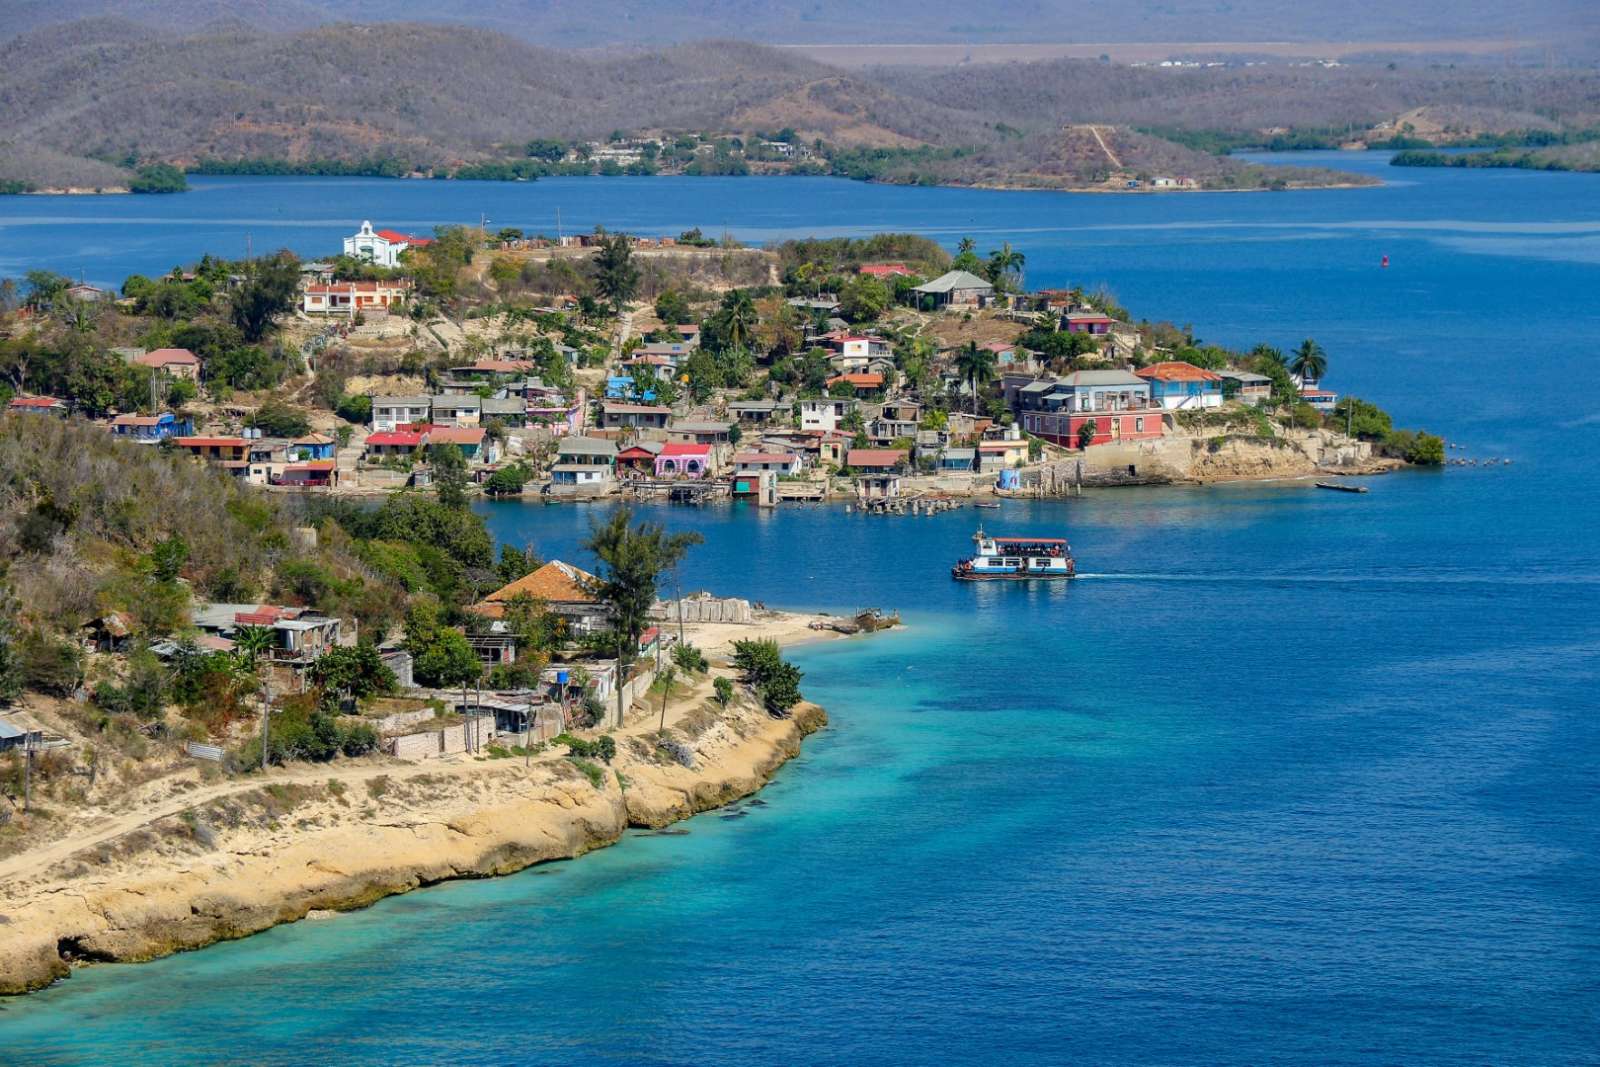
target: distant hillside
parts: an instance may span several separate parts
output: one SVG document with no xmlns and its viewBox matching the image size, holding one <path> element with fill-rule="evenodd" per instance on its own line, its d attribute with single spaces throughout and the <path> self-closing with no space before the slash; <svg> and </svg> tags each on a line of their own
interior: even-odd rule
<svg viewBox="0 0 1600 1067">
<path fill-rule="evenodd" d="M 616 128 L 712 129 L 793 118 L 807 133 L 862 145 L 972 136 L 981 124 L 787 53 L 733 43 L 692 45 L 625 57 L 594 58 L 533 48 L 501 35 L 465 29 L 415 25 L 332 26 L 290 36 L 235 32 L 189 37 L 120 35 L 115 22 L 95 21 L 83 33 L 56 28 L 0 46 L 0 134 L 78 154 L 117 158 L 132 153 L 161 157 L 272 156 L 296 159 L 392 153 L 425 162 L 474 158 L 532 137 L 602 137 Z"/>
<path fill-rule="evenodd" d="M 843 172 L 884 180 L 1077 186 L 1115 180 L 1118 175 L 1173 171 L 1228 188 L 1261 184 L 1260 175 L 1236 164 L 1125 131 L 1118 135 L 1126 158 L 1109 168 L 1096 151 L 1063 151 L 1062 121 L 1083 121 L 1082 110 L 966 97 L 953 85 L 937 93 L 908 92 L 779 50 L 735 42 L 708 42 L 628 55 L 585 55 L 534 48 L 505 36 L 476 30 L 407 24 L 329 26 L 291 35 L 236 30 L 186 37 L 147 32 L 112 19 L 40 30 L 0 46 L 0 137 L 52 165 L 31 175 L 34 185 L 81 184 L 64 174 L 66 157 L 133 162 L 262 159 L 296 161 L 395 159 L 425 169 L 516 157 L 531 138 L 601 139 L 616 129 L 749 134 L 791 127 L 805 145 L 820 139 L 836 148 L 864 150 Z"/>
<path fill-rule="evenodd" d="M 1409 116 L 1430 125 L 1437 124 L 1421 115 L 1444 115 L 1486 131 L 1564 126 L 1578 129 L 1600 125 L 1600 71 L 1578 68 L 1545 70 L 1405 64 L 1336 67 L 1274 65 L 1175 69 L 1121 66 L 1084 60 L 1064 59 L 1033 63 L 973 65 L 956 68 L 887 68 L 869 73 L 879 84 L 932 105 L 973 112 L 1021 126 L 1042 113 L 1064 121 L 1104 122 L 1189 129 L 1256 130 L 1279 127 L 1348 128 L 1358 130 Z"/>
<path fill-rule="evenodd" d="M 158 29 L 194 32 L 219 23 L 276 31 L 292 31 L 332 22 L 419 21 L 454 24 L 502 32 L 548 47 L 618 44 L 647 46 L 729 35 L 771 43 L 1055 41 L 1174 41 L 1215 42 L 1335 40 L 1422 41 L 1445 39 L 1534 40 L 1560 46 L 1598 34 L 1595 7 L 1589 0 L 1530 0 L 1510 6 L 1498 0 L 1297 0 L 1077 0 L 1070 4 L 1040 0 L 995 0 L 978 8 L 958 0 L 765 0 L 516 0 L 141 0 L 10 0 L 0 25 L 0 37 L 93 16 L 120 15 Z"/>
</svg>

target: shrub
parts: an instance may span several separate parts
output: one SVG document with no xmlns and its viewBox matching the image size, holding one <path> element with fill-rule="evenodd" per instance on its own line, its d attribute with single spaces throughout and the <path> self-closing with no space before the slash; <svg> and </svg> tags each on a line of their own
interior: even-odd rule
<svg viewBox="0 0 1600 1067">
<path fill-rule="evenodd" d="M 674 648 L 672 656 L 675 665 L 687 673 L 705 673 L 709 668 L 709 664 L 704 654 L 698 648 L 686 642 L 678 645 Z"/>
<path fill-rule="evenodd" d="M 719 705 L 725 707 L 731 702 L 734 692 L 733 682 L 728 678 L 719 676 L 713 682 L 715 697 Z"/>
<path fill-rule="evenodd" d="M 29 630 L 24 633 L 15 646 L 22 682 L 26 688 L 57 696 L 70 696 L 78 687 L 82 679 L 82 655 L 77 646 L 70 642 L 38 630 Z"/>
<path fill-rule="evenodd" d="M 573 755 L 570 760 L 588 779 L 593 787 L 597 789 L 604 789 L 605 773 L 598 765 Z"/>
<path fill-rule="evenodd" d="M 597 758 L 609 764 L 615 756 L 617 750 L 614 738 L 609 733 L 592 742 L 564 733 L 554 738 L 554 742 L 565 745 L 569 750 L 569 755 L 576 758 Z"/>
</svg>

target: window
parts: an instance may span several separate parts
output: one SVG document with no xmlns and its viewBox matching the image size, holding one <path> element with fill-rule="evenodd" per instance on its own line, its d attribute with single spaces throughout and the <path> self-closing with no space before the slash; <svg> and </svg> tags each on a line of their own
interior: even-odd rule
<svg viewBox="0 0 1600 1067">
<path fill-rule="evenodd" d="M 1143 417 L 1139 417 L 1135 419 L 1135 432 L 1140 433 L 1144 432 L 1144 423 L 1145 421 Z"/>
</svg>

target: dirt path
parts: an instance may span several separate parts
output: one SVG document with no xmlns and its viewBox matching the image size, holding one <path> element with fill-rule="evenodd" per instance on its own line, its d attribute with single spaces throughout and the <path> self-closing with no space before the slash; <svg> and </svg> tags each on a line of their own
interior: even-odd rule
<svg viewBox="0 0 1600 1067">
<path fill-rule="evenodd" d="M 1099 146 L 1113 166 L 1120 170 L 1124 168 L 1121 161 L 1108 145 L 1098 126 L 1090 125 L 1088 128 Z"/>
</svg>

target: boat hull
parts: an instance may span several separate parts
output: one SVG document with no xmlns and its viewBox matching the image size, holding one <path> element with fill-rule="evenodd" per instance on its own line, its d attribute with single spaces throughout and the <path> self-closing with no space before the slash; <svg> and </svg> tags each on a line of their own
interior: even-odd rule
<svg viewBox="0 0 1600 1067">
<path fill-rule="evenodd" d="M 988 574 L 966 573 L 958 573 L 952 572 L 953 580 L 971 582 L 1014 581 L 1028 582 L 1037 581 L 1069 581 L 1075 578 L 1075 574 L 1067 573 L 1055 574 L 1033 573 Z"/>
</svg>

